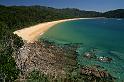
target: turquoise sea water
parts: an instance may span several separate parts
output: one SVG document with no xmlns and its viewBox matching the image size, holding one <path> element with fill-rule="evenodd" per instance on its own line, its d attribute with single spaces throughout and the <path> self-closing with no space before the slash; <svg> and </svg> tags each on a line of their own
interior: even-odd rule
<svg viewBox="0 0 124 82">
<path fill-rule="evenodd" d="M 105 18 L 103 19 L 88 19 L 71 21 L 60 23 L 54 26 L 45 33 L 42 37 L 43 38 L 47 38 L 51 40 L 53 40 L 57 42 L 64 43 L 81 43 L 83 44 L 82 47 L 78 49 L 78 53 L 79 51 L 80 55 L 78 55 L 78 63 L 82 65 L 98 65 L 102 66 L 111 74 L 115 77 L 120 79 L 124 79 L 124 19 L 109 19 Z M 83 58 L 83 54 L 88 51 L 92 50 L 93 49 L 97 49 L 96 54 L 97 56 L 101 56 L 110 57 L 112 58 L 112 62 L 108 63 L 109 62 L 101 62 L 93 60 L 91 60 Z"/>
</svg>

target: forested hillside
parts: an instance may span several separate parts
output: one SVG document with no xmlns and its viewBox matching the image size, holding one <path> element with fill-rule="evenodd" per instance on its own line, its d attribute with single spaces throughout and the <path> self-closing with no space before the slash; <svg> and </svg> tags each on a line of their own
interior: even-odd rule
<svg viewBox="0 0 124 82">
<path fill-rule="evenodd" d="M 16 29 L 22 28 L 24 27 L 33 25 L 39 23 L 43 22 L 56 20 L 61 19 L 69 18 L 84 17 L 94 17 L 99 16 L 100 13 L 92 11 L 81 11 L 77 9 L 68 9 L 70 8 L 62 9 L 57 9 L 49 7 L 37 6 L 9 6 L 11 7 L 0 6 L 0 21 L 1 21 L 9 27 L 8 29 L 14 29 L 18 28 Z"/>
<path fill-rule="evenodd" d="M 124 9 L 116 9 L 118 10 L 114 10 L 103 13 L 104 18 L 105 17 L 112 18 L 124 18 Z"/>
</svg>

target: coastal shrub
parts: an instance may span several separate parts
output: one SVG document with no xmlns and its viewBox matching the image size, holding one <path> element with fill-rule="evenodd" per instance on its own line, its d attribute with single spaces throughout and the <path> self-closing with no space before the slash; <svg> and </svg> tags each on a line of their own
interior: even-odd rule
<svg viewBox="0 0 124 82">
<path fill-rule="evenodd" d="M 27 82 L 50 82 L 48 78 L 48 76 L 47 76 L 44 74 L 43 74 L 40 72 L 36 70 L 35 70 L 33 71 L 29 74 L 29 75 L 27 79 Z"/>
<path fill-rule="evenodd" d="M 15 61 L 10 54 L 9 54 L 5 52 L 4 53 L 0 53 L 0 78 L 1 82 L 11 82 L 15 80 L 16 79 L 17 79 L 19 72 L 20 71 L 16 68 L 16 64 Z"/>
<path fill-rule="evenodd" d="M 23 45 L 23 41 L 16 35 L 15 35 L 12 33 L 8 31 L 1 27 L 0 27 L 2 30 L 2 32 L 0 32 L 1 35 L 0 40 L 0 82 L 12 82 L 16 79 L 17 79 L 19 72 L 19 70 L 17 69 L 15 61 L 13 57 L 12 58 L 13 52 L 14 52 Z"/>
</svg>

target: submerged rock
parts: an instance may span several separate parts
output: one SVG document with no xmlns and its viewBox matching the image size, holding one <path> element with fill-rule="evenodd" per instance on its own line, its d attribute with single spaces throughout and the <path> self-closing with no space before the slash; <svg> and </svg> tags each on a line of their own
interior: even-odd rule
<svg viewBox="0 0 124 82">
<path fill-rule="evenodd" d="M 86 52 L 84 55 L 85 58 L 89 59 L 93 58 L 94 60 L 96 57 L 96 55 L 92 52 Z"/>
<path fill-rule="evenodd" d="M 103 56 L 99 57 L 97 56 L 97 52 L 94 52 L 97 50 L 92 49 L 94 50 L 88 51 L 90 52 L 85 52 L 83 55 L 83 57 L 88 59 L 92 59 L 96 61 L 105 62 L 111 62 L 112 60 L 112 58 Z"/>
<path fill-rule="evenodd" d="M 105 62 L 111 62 L 112 60 L 112 58 L 106 57 L 100 57 L 99 56 L 98 61 Z"/>
</svg>

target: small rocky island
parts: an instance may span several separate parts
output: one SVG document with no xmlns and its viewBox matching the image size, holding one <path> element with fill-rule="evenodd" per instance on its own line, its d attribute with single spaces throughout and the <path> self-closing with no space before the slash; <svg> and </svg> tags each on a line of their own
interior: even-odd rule
<svg viewBox="0 0 124 82">
<path fill-rule="evenodd" d="M 79 46 L 79 44 L 63 44 L 63 45 L 48 41 L 43 39 L 43 40 L 39 42 L 29 43 L 25 43 L 22 48 L 21 48 L 13 55 L 14 59 L 15 57 L 16 63 L 18 67 L 21 71 L 21 73 L 19 79 L 16 81 L 20 81 L 20 79 L 24 79 L 22 80 L 26 81 L 30 73 L 34 70 L 38 70 L 39 72 L 44 74 L 48 76 L 49 80 L 49 82 L 58 82 L 58 78 L 62 79 L 61 80 L 60 82 L 81 82 L 79 81 L 88 82 L 114 82 L 114 78 L 108 73 L 104 70 L 100 70 L 100 69 L 96 67 L 82 66 L 78 65 L 77 59 L 77 55 L 78 55 L 77 51 L 76 51 Z M 90 58 L 95 58 L 93 54 L 92 56 L 91 53 L 87 53 L 85 56 L 85 57 Z M 52 80 L 52 81 L 50 80 L 51 78 Z"/>
<path fill-rule="evenodd" d="M 94 50 L 86 52 L 85 52 L 83 56 L 84 58 L 91 59 L 101 62 L 111 62 L 112 60 L 112 58 L 105 56 L 107 57 L 103 56 L 98 57 L 95 52 Z"/>
</svg>

